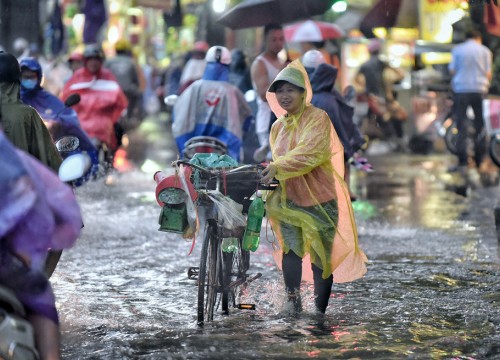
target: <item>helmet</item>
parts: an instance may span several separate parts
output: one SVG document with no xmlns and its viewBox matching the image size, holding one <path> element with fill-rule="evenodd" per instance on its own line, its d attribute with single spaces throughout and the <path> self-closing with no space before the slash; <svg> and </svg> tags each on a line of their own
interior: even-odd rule
<svg viewBox="0 0 500 360">
<path fill-rule="evenodd" d="M 12 43 L 13 52 L 16 56 L 17 57 L 23 56 L 28 49 L 29 51 L 29 44 L 27 40 L 25 38 L 19 37 L 14 40 L 13 45 Z"/>
<path fill-rule="evenodd" d="M 83 61 L 84 59 L 83 55 L 80 51 L 76 50 L 72 52 L 68 58 L 68 60 L 69 62 L 74 61 Z"/>
<path fill-rule="evenodd" d="M 0 82 L 4 82 L 9 83 L 19 82 L 20 78 L 20 69 L 19 64 L 16 58 L 11 54 L 3 52 L 0 52 Z"/>
<path fill-rule="evenodd" d="M 42 75 L 42 69 L 40 64 L 35 58 L 31 57 L 26 57 L 19 62 L 21 73 L 23 69 L 28 69 L 32 71 L 37 73 L 39 79 L 41 79 Z"/>
<path fill-rule="evenodd" d="M 307 68 L 313 68 L 313 69 L 317 68 L 320 64 L 325 63 L 325 60 L 323 54 L 318 50 L 309 50 L 303 55 L 302 62 L 303 66 Z"/>
<path fill-rule="evenodd" d="M 370 54 L 377 54 L 381 51 L 382 47 L 382 44 L 380 40 L 378 39 L 372 39 L 368 45 L 368 50 Z"/>
<path fill-rule="evenodd" d="M 115 50 L 118 52 L 124 52 L 131 51 L 131 45 L 129 41 L 125 39 L 121 39 L 117 41 L 115 45 Z"/>
<path fill-rule="evenodd" d="M 100 45 L 96 44 L 90 44 L 85 47 L 85 49 L 83 53 L 83 57 L 86 59 L 94 57 L 100 58 L 102 60 L 106 59 L 103 51 Z"/>
<path fill-rule="evenodd" d="M 208 62 L 215 62 L 220 63 L 226 65 L 230 65 L 232 60 L 230 51 L 225 47 L 221 46 L 214 46 L 209 49 L 208 50 L 205 59 Z"/>
<path fill-rule="evenodd" d="M 194 51 L 196 51 L 205 53 L 208 51 L 209 47 L 208 43 L 204 41 L 197 41 L 194 43 L 193 50 Z"/>
</svg>

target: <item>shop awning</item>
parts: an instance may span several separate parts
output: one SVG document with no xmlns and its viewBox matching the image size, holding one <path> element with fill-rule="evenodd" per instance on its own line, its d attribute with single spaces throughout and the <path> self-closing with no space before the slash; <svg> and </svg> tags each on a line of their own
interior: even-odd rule
<svg viewBox="0 0 500 360">
<path fill-rule="evenodd" d="M 343 14 L 333 22 L 347 33 L 354 29 L 359 29 L 360 24 L 368 10 L 357 9 L 349 7 Z"/>
<path fill-rule="evenodd" d="M 415 0 L 379 0 L 373 7 L 373 8 L 366 13 L 359 26 L 360 31 L 368 38 L 372 38 L 376 36 L 372 33 L 374 28 L 390 28 L 394 27 L 409 28 L 413 28 L 418 27 L 418 2 Z"/>
</svg>

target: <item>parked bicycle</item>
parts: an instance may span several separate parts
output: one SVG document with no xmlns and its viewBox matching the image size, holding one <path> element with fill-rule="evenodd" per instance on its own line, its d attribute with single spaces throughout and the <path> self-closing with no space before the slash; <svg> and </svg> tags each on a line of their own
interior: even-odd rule
<svg viewBox="0 0 500 360">
<path fill-rule="evenodd" d="M 197 281 L 197 323 L 201 326 L 205 323 L 213 320 L 217 310 L 227 315 L 230 308 L 249 309 L 255 309 L 255 304 L 240 303 L 240 294 L 249 283 L 261 277 L 260 273 L 252 274 L 248 273 L 250 265 L 250 252 L 244 249 L 242 241 L 245 229 L 246 221 L 244 217 L 252 201 L 252 196 L 259 190 L 273 190 L 277 184 L 265 185 L 260 183 L 261 175 L 264 166 L 259 164 L 251 164 L 227 168 L 203 167 L 187 160 L 176 160 L 173 165 L 180 168 L 185 167 L 189 168 L 188 177 L 196 193 L 196 209 L 200 219 L 204 219 L 204 224 L 199 224 L 204 230 L 199 266 L 188 268 L 188 278 Z M 237 226 L 227 226 L 227 218 L 220 212 L 224 210 L 235 211 L 231 209 L 222 209 L 214 194 L 218 194 L 232 202 L 241 205 L 241 214 L 245 222 Z M 184 201 L 186 196 L 182 195 L 183 200 L 172 200 L 172 188 L 165 187 L 157 191 L 157 198 L 161 201 L 179 204 Z M 171 210 L 163 209 L 161 217 L 174 218 L 179 212 L 179 205 L 172 205 Z M 172 225 L 170 229 L 161 229 L 166 231 L 183 232 L 188 225 L 186 220 L 181 226 Z M 224 244 L 230 238 L 232 242 L 230 250 L 224 248 Z M 179 193 L 187 194 L 183 190 Z"/>
<path fill-rule="evenodd" d="M 496 97 L 487 97 L 483 102 L 484 129 L 488 143 L 488 152 L 493 162 L 500 168 L 500 100 Z M 452 106 L 443 118 L 437 123 L 438 129 L 438 133 L 444 140 L 446 147 L 452 154 L 457 155 L 457 140 L 459 133 L 456 124 L 453 119 Z M 469 118 L 473 118 L 472 110 L 469 107 L 467 114 Z M 473 127 L 471 126 L 468 131 L 474 131 Z"/>
</svg>

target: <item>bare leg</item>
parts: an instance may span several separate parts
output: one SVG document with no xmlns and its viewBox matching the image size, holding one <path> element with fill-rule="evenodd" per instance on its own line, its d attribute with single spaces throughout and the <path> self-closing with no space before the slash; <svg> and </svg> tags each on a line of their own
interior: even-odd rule
<svg viewBox="0 0 500 360">
<path fill-rule="evenodd" d="M 36 347 L 40 355 L 41 360 L 60 360 L 60 334 L 58 325 L 48 318 L 38 315 L 33 314 L 29 316 L 29 320 L 34 327 Z"/>
</svg>

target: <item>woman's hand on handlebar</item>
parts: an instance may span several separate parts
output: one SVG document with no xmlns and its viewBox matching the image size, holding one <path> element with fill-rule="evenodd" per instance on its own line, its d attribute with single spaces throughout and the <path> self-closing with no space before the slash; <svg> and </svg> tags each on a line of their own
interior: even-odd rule
<svg viewBox="0 0 500 360">
<path fill-rule="evenodd" d="M 277 167 L 275 164 L 271 163 L 269 163 L 265 169 L 262 172 L 263 177 L 261 178 L 261 182 L 265 184 L 270 184 L 275 176 L 277 172 Z"/>
</svg>

